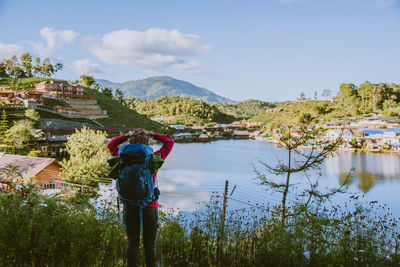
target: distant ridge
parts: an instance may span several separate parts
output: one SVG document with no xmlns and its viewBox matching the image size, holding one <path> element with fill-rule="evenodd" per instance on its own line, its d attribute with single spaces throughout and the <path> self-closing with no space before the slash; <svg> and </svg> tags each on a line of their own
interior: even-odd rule
<svg viewBox="0 0 400 267">
<path fill-rule="evenodd" d="M 196 86 L 188 82 L 167 76 L 156 76 L 140 80 L 128 81 L 121 83 L 114 83 L 110 81 L 101 79 L 96 79 L 96 82 L 103 87 L 110 87 L 113 89 L 119 88 L 123 92 L 125 97 L 131 96 L 147 100 L 150 100 L 164 96 L 173 96 L 190 97 L 196 99 L 201 99 L 207 102 L 232 103 L 235 103 L 235 101 L 218 95 L 207 89 Z"/>
</svg>

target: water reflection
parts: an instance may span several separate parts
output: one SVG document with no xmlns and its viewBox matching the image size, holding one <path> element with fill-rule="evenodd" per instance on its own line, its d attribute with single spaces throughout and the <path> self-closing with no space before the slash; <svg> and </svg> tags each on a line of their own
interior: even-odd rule
<svg viewBox="0 0 400 267">
<path fill-rule="evenodd" d="M 357 183 L 357 187 L 364 193 L 368 192 L 378 181 L 400 179 L 400 171 L 399 156 L 390 154 L 377 154 L 355 153 L 342 152 L 337 156 L 326 161 L 326 171 L 328 174 L 338 176 L 341 184 L 345 182 L 349 172 L 354 168 L 354 172 L 350 177 L 347 184 Z"/>
<path fill-rule="evenodd" d="M 194 210 L 199 206 L 199 202 L 208 201 L 211 195 L 222 195 L 225 180 L 229 180 L 228 196 L 232 191 L 234 186 L 238 185 L 227 204 L 232 208 L 239 208 L 268 203 L 275 204 L 279 203 L 279 195 L 272 195 L 264 191 L 254 180 L 255 176 L 252 165 L 260 159 L 269 164 L 276 164 L 276 156 L 285 159 L 285 152 L 265 142 L 250 140 L 224 140 L 205 144 L 200 143 L 176 144 L 158 174 L 158 183 L 161 193 L 159 202 L 163 207 L 178 209 L 189 212 Z M 340 153 L 336 157 L 328 159 L 322 167 L 322 176 L 319 181 L 321 188 L 333 188 L 344 182 L 350 170 L 355 167 L 355 173 L 349 181 L 349 192 L 365 193 L 365 200 L 378 200 L 382 203 L 386 203 L 390 206 L 394 213 L 400 215 L 400 207 L 395 202 L 400 200 L 398 192 L 400 188 L 400 167 L 398 155 L 382 154 L 366 154 Z M 349 195 L 340 195 L 334 198 L 335 203 L 344 202 L 348 200 Z M 299 187 L 303 186 L 305 180 L 302 174 L 294 177 L 293 182 L 300 183 Z M 159 147 L 154 146 L 155 151 Z M 104 191 L 110 190 L 107 187 Z"/>
</svg>

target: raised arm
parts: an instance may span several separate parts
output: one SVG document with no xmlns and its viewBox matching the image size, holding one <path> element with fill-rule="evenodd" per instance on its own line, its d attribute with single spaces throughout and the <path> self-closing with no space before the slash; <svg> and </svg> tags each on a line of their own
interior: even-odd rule
<svg viewBox="0 0 400 267">
<path fill-rule="evenodd" d="M 114 138 L 109 142 L 107 146 L 109 150 L 111 155 L 114 156 L 118 155 L 119 147 L 120 143 L 121 144 L 128 140 L 129 134 L 124 134 L 126 135 L 119 136 Z"/>
<path fill-rule="evenodd" d="M 161 134 L 155 133 L 148 131 L 146 131 L 146 134 L 163 143 L 162 148 L 161 146 L 160 150 L 156 151 L 155 154 L 160 154 L 162 159 L 165 160 L 165 159 L 168 155 L 172 149 L 174 144 L 174 140 L 169 136 L 165 134 Z"/>
</svg>

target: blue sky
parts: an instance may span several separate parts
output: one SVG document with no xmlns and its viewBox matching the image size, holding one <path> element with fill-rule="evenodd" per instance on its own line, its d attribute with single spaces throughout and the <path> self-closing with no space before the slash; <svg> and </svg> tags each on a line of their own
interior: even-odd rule
<svg viewBox="0 0 400 267">
<path fill-rule="evenodd" d="M 313 97 L 316 90 L 320 95 L 325 88 L 336 92 L 341 82 L 352 82 L 359 85 L 362 81 L 400 83 L 400 0 L 314 0 L 214 1 L 174 1 L 170 0 L 130 1 L 56 1 L 0 0 L 0 58 L 27 51 L 35 56 L 48 57 L 55 61 L 64 63 L 65 68 L 57 77 L 74 80 L 83 73 L 117 82 L 140 79 L 156 75 L 167 75 L 190 82 L 237 101 L 253 98 L 268 101 L 294 100 L 302 91 L 309 97 Z"/>
</svg>

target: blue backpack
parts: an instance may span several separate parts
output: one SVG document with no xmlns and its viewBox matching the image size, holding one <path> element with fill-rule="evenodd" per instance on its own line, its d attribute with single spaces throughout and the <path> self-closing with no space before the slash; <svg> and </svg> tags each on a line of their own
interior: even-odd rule
<svg viewBox="0 0 400 267">
<path fill-rule="evenodd" d="M 119 157 L 119 173 L 116 184 L 116 187 L 119 194 L 119 198 L 123 201 L 141 208 L 147 207 L 151 203 L 158 198 L 157 188 L 155 188 L 153 178 L 153 173 L 151 173 L 149 166 L 149 162 L 153 154 L 153 149 L 149 146 L 139 143 L 135 144 L 130 144 L 122 145 L 118 151 Z"/>
</svg>

